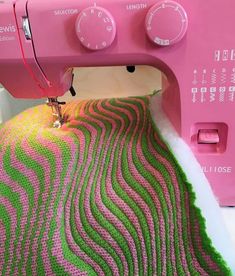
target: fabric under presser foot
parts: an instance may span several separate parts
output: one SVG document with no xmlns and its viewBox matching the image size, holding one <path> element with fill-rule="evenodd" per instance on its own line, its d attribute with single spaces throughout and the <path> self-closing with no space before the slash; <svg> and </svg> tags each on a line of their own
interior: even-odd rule
<svg viewBox="0 0 235 276">
<path fill-rule="evenodd" d="M 196 199 L 200 196 L 189 181 L 187 174 L 182 168 L 157 127 L 158 121 L 157 114 L 154 123 L 150 107 L 151 96 L 130 98 L 80 101 L 74 101 L 61 108 L 66 117 L 66 123 L 59 129 L 51 128 L 51 113 L 47 106 L 40 106 L 27 110 L 1 127 L 0 132 L 0 231 L 1 235 L 0 258 L 1 275 L 134 275 L 233 275 L 224 253 L 218 251 L 208 233 L 204 213 L 196 204 Z"/>
</svg>

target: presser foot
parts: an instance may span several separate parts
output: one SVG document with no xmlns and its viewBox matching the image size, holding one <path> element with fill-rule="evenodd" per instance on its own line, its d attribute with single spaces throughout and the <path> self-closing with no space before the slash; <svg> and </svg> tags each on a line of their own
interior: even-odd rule
<svg viewBox="0 0 235 276">
<path fill-rule="evenodd" d="M 64 122 L 64 119 L 62 115 L 62 111 L 61 106 L 67 104 L 64 102 L 59 102 L 57 97 L 55 98 L 48 98 L 46 102 L 48 106 L 50 106 L 52 110 L 52 114 L 54 119 L 53 128 L 61 128 Z"/>
</svg>

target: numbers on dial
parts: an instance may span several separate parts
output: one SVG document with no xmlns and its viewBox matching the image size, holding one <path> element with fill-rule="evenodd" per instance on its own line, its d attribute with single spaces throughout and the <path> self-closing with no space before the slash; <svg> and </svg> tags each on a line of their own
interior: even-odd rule
<svg viewBox="0 0 235 276">
<path fill-rule="evenodd" d="M 153 6 L 149 11 L 146 18 L 146 30 L 149 37 L 155 44 L 162 46 L 166 46 L 174 44 L 180 41 L 184 36 L 187 30 L 188 24 L 188 20 L 187 15 L 183 7 L 176 2 L 169 0 L 165 0 Z"/>
<path fill-rule="evenodd" d="M 116 27 L 115 22 L 111 14 L 106 10 L 100 7 L 90 7 L 81 12 L 81 13 L 78 17 L 76 24 L 76 29 L 77 35 L 79 39 L 83 46 L 91 50 L 100 50 L 104 49 L 108 47 L 112 44 L 116 34 Z"/>
</svg>

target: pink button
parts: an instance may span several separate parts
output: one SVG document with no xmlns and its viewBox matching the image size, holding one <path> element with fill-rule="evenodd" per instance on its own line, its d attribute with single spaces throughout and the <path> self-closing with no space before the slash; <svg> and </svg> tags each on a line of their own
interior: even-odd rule
<svg viewBox="0 0 235 276">
<path fill-rule="evenodd" d="M 166 1 L 161 1 L 152 7 L 149 11 L 146 17 L 146 21 L 145 23 L 146 27 L 146 31 L 151 41 L 160 46 L 167 46 L 175 44 L 180 41 L 185 35 L 187 30 L 188 24 L 188 20 L 186 12 L 182 6 L 175 1 L 171 1 L 165 0 Z"/>
<path fill-rule="evenodd" d="M 83 46 L 91 50 L 101 50 L 106 48 L 110 46 L 113 42 L 115 38 L 116 32 L 116 25 L 114 20 L 112 16 L 106 9 L 99 7 L 90 7 L 83 10 L 79 15 L 76 22 L 76 32 L 79 39 Z"/>
<path fill-rule="evenodd" d="M 214 129 L 201 129 L 203 130 L 199 130 L 198 135 L 198 143 L 201 144 L 218 144 L 220 141 L 219 137 L 218 130 Z"/>
</svg>

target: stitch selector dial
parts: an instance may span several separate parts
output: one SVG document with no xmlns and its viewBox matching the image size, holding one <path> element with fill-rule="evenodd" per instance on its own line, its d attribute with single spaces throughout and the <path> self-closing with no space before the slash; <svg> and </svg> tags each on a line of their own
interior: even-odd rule
<svg viewBox="0 0 235 276">
<path fill-rule="evenodd" d="M 115 38 L 116 34 L 116 25 L 112 15 L 104 8 L 93 6 L 95 7 L 90 7 L 83 10 L 79 15 L 76 22 L 76 33 L 80 41 L 85 48 L 92 50 L 100 50 L 110 47 L 113 42 Z"/>
<path fill-rule="evenodd" d="M 147 33 L 151 41 L 160 46 L 167 46 L 175 44 L 182 40 L 185 35 L 187 31 L 188 25 L 188 20 L 186 12 L 182 6 L 174 1 L 166 0 L 158 3 L 151 8 L 147 14 L 145 24 Z"/>
</svg>

